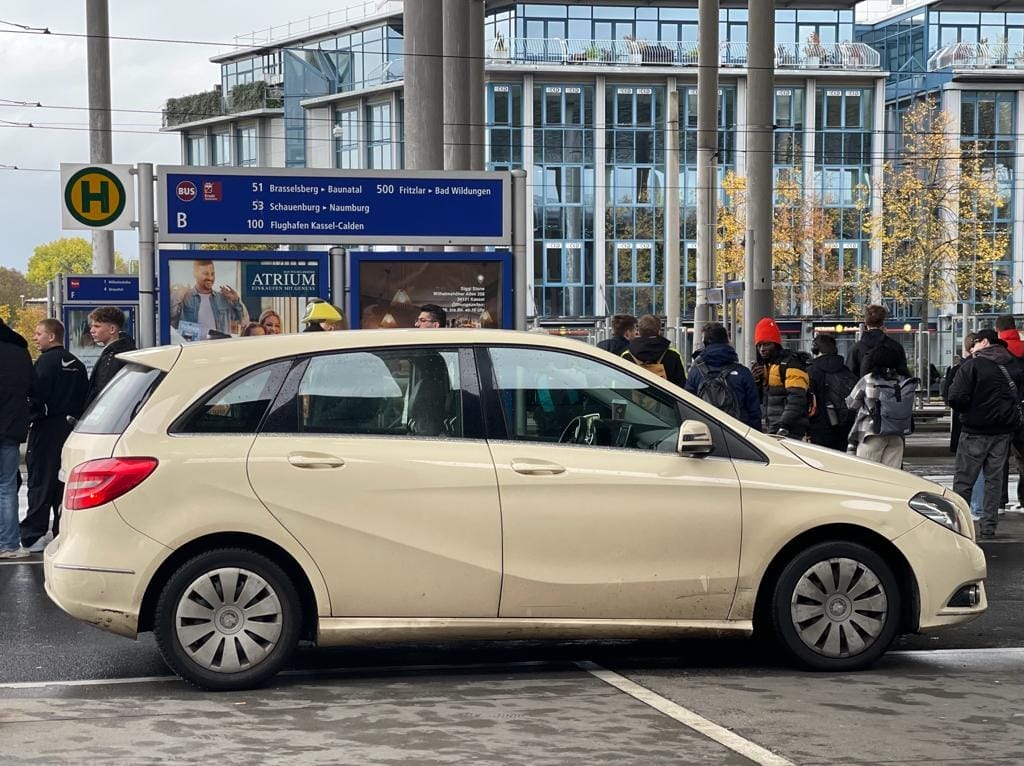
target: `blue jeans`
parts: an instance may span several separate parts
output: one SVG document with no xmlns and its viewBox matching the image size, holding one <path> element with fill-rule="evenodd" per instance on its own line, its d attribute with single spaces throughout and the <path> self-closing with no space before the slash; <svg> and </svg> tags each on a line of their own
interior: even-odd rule
<svg viewBox="0 0 1024 766">
<path fill-rule="evenodd" d="M 20 460 L 19 443 L 12 439 L 0 437 L 0 550 L 10 550 L 19 548 L 21 544 L 18 514 L 17 474 Z"/>
<path fill-rule="evenodd" d="M 980 518 L 982 515 L 984 496 L 984 471 L 980 472 L 977 480 L 974 485 L 970 499 L 970 503 L 972 515 L 976 518 Z"/>
</svg>

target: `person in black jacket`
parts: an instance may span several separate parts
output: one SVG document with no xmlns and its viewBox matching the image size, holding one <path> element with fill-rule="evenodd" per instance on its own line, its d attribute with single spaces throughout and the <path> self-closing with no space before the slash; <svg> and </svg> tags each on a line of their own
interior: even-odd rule
<svg viewBox="0 0 1024 766">
<path fill-rule="evenodd" d="M 89 314 L 90 334 L 95 343 L 105 346 L 93 369 L 89 382 L 89 389 L 86 404 L 91 404 L 126 362 L 116 358 L 118 354 L 136 349 L 135 340 L 122 330 L 126 317 L 121 310 L 112 306 L 104 306 L 96 309 Z"/>
<path fill-rule="evenodd" d="M 637 323 L 638 335 L 629 342 L 628 350 L 621 354 L 623 358 L 649 368 L 654 365 L 661 365 L 664 371 L 664 377 L 682 388 L 686 381 L 686 372 L 679 351 L 672 347 L 669 341 L 661 335 L 662 326 L 659 317 L 648 314 L 641 316 Z"/>
<path fill-rule="evenodd" d="M 882 344 L 888 345 L 897 350 L 900 360 L 900 365 L 895 369 L 898 374 L 906 377 L 910 377 L 905 350 L 901 344 L 886 334 L 884 327 L 884 322 L 887 316 L 887 311 L 882 305 L 871 305 L 866 308 L 864 321 L 865 329 L 860 339 L 851 349 L 848 355 L 846 365 L 859 379 L 870 372 L 868 357 L 873 349 Z"/>
<path fill-rule="evenodd" d="M 0 320 L 0 559 L 26 558 L 30 553 L 21 546 L 18 523 L 18 486 L 20 455 L 20 444 L 26 437 L 29 420 L 29 408 L 28 399 L 32 386 L 32 363 L 27 348 L 26 340 Z"/>
<path fill-rule="evenodd" d="M 982 539 L 993 539 L 996 531 L 1002 472 L 1013 432 L 1020 427 L 1021 393 L 1024 389 L 1024 371 L 1007 349 L 1006 344 L 992 328 L 977 331 L 971 351 L 972 356 L 964 361 L 949 387 L 948 394 L 949 404 L 960 419 L 961 431 L 956 455 L 954 490 L 969 502 L 973 486 L 980 471 L 984 471 L 985 483 L 980 535 Z"/>
<path fill-rule="evenodd" d="M 948 406 L 949 402 L 948 396 L 950 387 L 961 367 L 964 360 L 971 356 L 970 350 L 974 345 L 975 333 L 966 333 L 964 338 L 963 357 L 955 356 L 952 364 L 946 372 L 940 387 L 940 396 Z M 984 488 L 984 472 L 980 472 L 973 488 L 970 502 L 972 515 L 977 520 L 981 520 Z M 950 452 L 955 455 L 957 450 L 961 433 L 961 424 L 958 416 L 954 413 L 951 419 L 950 438 Z"/>
<path fill-rule="evenodd" d="M 35 364 L 33 390 L 30 399 L 30 428 L 26 458 L 28 473 L 28 512 L 20 527 L 22 544 L 32 552 L 40 552 L 48 541 L 46 537 L 50 527 L 51 510 L 53 515 L 53 538 L 59 534 L 60 508 L 64 485 L 59 478 L 61 450 L 72 428 L 67 417 L 78 418 L 83 414 L 89 383 L 85 365 L 63 347 L 64 325 L 56 319 L 44 319 L 37 324 L 32 338 L 41 353 Z"/>
<path fill-rule="evenodd" d="M 612 336 L 598 343 L 597 347 L 619 356 L 628 350 L 630 341 L 638 335 L 636 317 L 630 314 L 615 314 L 611 320 Z"/>
<path fill-rule="evenodd" d="M 837 352 L 837 344 L 834 335 L 822 333 L 813 338 L 811 350 L 814 358 L 808 368 L 809 388 L 816 404 L 814 411 L 809 417 L 809 436 L 812 443 L 831 448 L 843 452 L 847 451 L 848 439 L 855 415 L 844 404 L 842 408 L 834 406 L 837 399 L 844 400 L 859 379 L 846 367 L 843 359 Z M 846 386 L 845 391 L 832 391 L 830 396 L 830 386 Z"/>
</svg>

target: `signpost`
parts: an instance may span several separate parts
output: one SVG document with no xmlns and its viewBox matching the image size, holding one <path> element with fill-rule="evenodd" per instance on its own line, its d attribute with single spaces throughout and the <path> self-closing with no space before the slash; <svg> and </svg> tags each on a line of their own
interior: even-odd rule
<svg viewBox="0 0 1024 766">
<path fill-rule="evenodd" d="M 125 314 L 126 321 L 123 330 L 132 336 L 136 333 L 139 305 L 139 277 L 131 275 L 63 275 L 60 286 L 63 297 L 59 314 L 65 326 L 65 347 L 83 361 L 90 373 L 103 348 L 94 344 L 90 335 L 88 316 L 95 309 L 101 306 L 114 306 L 120 308 Z"/>
<path fill-rule="evenodd" d="M 88 165 L 60 163 L 62 197 L 62 229 L 114 230 L 130 230 L 135 217 L 135 192 L 131 165 Z"/>
<path fill-rule="evenodd" d="M 511 237 L 511 174 L 503 172 L 380 171 L 162 166 L 158 168 L 158 218 L 161 243 L 239 242 L 243 243 L 444 245 L 448 244 L 507 245 Z"/>
</svg>

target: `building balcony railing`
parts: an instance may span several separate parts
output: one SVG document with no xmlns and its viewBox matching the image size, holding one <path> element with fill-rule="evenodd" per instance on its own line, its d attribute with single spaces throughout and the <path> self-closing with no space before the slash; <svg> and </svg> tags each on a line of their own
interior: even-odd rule
<svg viewBox="0 0 1024 766">
<path fill-rule="evenodd" d="M 642 66 L 647 65 L 692 67 L 698 64 L 697 42 L 650 42 L 630 39 L 612 40 L 525 38 L 498 39 L 493 42 L 488 57 L 488 63 L 503 64 Z M 774 63 L 777 69 L 822 68 L 865 70 L 880 70 L 880 54 L 865 43 L 842 42 L 835 44 L 777 44 Z M 719 45 L 719 62 L 722 67 L 747 67 L 747 44 L 726 42 Z"/>
<path fill-rule="evenodd" d="M 1024 45 L 1013 45 L 1006 43 L 984 43 L 958 42 L 946 46 L 935 51 L 930 57 L 927 63 L 927 71 L 939 71 L 949 69 L 983 70 L 1004 69 L 1015 69 L 1024 70 Z"/>
</svg>

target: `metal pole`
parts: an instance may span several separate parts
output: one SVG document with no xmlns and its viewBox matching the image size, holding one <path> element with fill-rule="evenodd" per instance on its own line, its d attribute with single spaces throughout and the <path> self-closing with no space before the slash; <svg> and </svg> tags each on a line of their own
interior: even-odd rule
<svg viewBox="0 0 1024 766">
<path fill-rule="evenodd" d="M 747 185 L 748 222 L 745 259 L 744 341 L 745 359 L 754 360 L 754 326 L 763 317 L 773 315 L 772 266 L 773 179 L 772 174 L 774 64 L 774 0 L 749 0 L 748 25 L 752 31 L 748 45 L 747 129 Z"/>
<path fill-rule="evenodd" d="M 680 250 L 679 130 L 679 94 L 674 78 L 670 78 L 670 85 L 667 95 L 666 166 L 665 223 L 666 240 L 665 251 L 665 309 L 668 327 L 676 327 L 681 321 L 680 295 L 682 288 Z M 603 206 L 598 205 L 597 210 L 603 210 Z M 597 177 L 604 178 L 604 174 Z"/>
<path fill-rule="evenodd" d="M 55 317 L 62 320 L 63 314 L 64 292 L 64 276 L 62 272 L 58 272 L 55 276 L 54 286 L 55 288 Z"/>
<path fill-rule="evenodd" d="M 97 164 L 108 164 L 112 162 L 112 149 L 110 105 L 110 75 L 108 7 L 107 0 L 86 0 L 87 52 L 87 83 L 88 87 L 90 162 Z M 114 236 L 112 231 L 92 231 L 93 250 L 92 261 L 92 271 L 97 274 L 114 273 Z"/>
<path fill-rule="evenodd" d="M 694 318 L 695 337 L 699 327 L 712 319 L 712 309 L 708 302 L 708 292 L 715 284 L 715 212 L 717 175 L 715 162 L 718 142 L 717 124 L 718 120 L 719 0 L 703 0 L 699 4 L 698 36 L 699 40 L 697 84 L 698 111 L 697 116 L 697 260 L 696 269 L 697 291 Z M 757 36 L 761 32 L 751 25 Z"/>
<path fill-rule="evenodd" d="M 345 306 L 345 280 L 344 261 L 346 253 L 345 248 L 336 246 L 329 249 L 329 266 L 330 294 L 332 303 L 341 308 L 349 317 L 351 325 L 351 307 Z"/>
<path fill-rule="evenodd" d="M 527 258 L 526 244 L 527 228 L 527 172 L 521 169 L 512 171 L 512 249 L 514 276 L 514 330 L 526 330 L 527 296 L 526 264 Z"/>
<path fill-rule="evenodd" d="M 405 168 L 412 170 L 439 170 L 444 168 L 443 135 L 443 107 L 442 34 L 442 0 L 417 0 L 404 5 L 404 37 L 406 57 L 405 78 Z"/>
<path fill-rule="evenodd" d="M 139 318 L 137 332 L 139 348 L 147 348 L 156 345 L 155 277 L 156 263 L 154 212 L 154 172 L 152 163 L 139 163 L 137 167 L 138 207 L 139 300 Z"/>
<path fill-rule="evenodd" d="M 49 280 L 46 285 L 46 316 L 50 318 L 55 318 L 60 319 L 60 317 L 56 316 L 54 310 L 54 296 L 55 292 L 54 287 L 53 280 Z"/>
<path fill-rule="evenodd" d="M 470 90 L 473 84 L 470 79 L 469 44 L 469 10 L 470 0 L 442 0 L 443 21 L 442 40 L 444 155 L 444 169 L 449 170 L 465 170 L 470 168 Z M 411 65 L 415 66 L 419 63 L 414 61 Z"/>
</svg>

